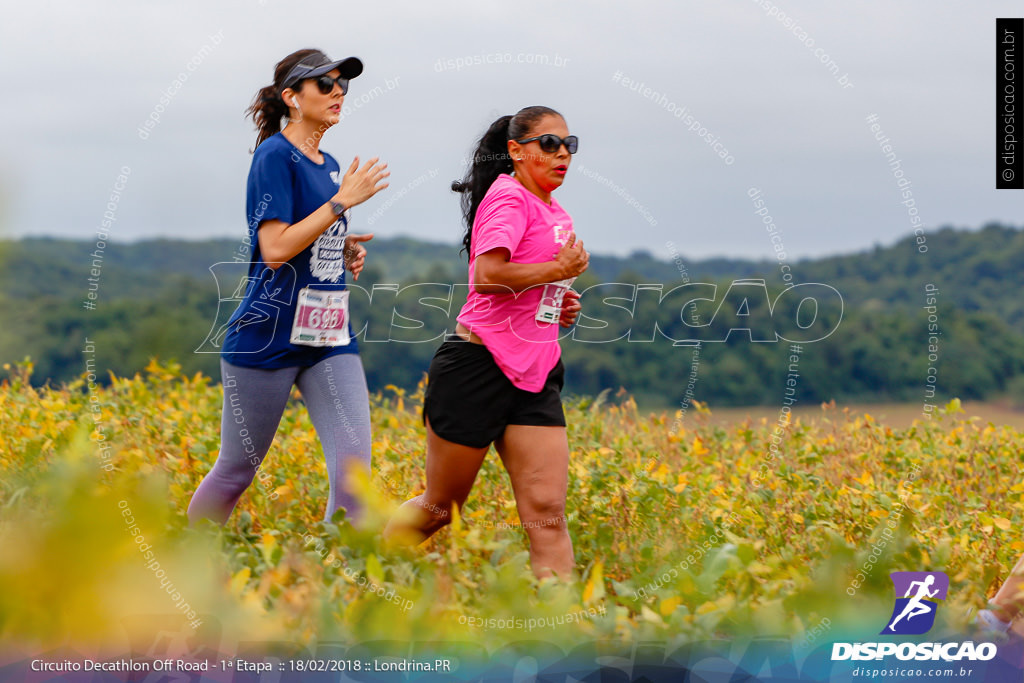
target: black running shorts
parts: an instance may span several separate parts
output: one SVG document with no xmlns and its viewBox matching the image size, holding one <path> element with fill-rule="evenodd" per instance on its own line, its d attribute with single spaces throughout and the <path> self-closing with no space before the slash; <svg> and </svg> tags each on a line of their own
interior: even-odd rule
<svg viewBox="0 0 1024 683">
<path fill-rule="evenodd" d="M 424 413 L 434 433 L 446 440 L 463 445 L 478 448 L 485 448 L 502 435 L 507 425 L 566 426 L 560 395 L 564 382 L 564 367 L 561 358 L 549 374 L 542 390 L 536 393 L 523 390 L 513 385 L 496 363 L 486 346 L 465 341 L 450 334 L 436 352 L 428 371 L 428 382 L 424 399 Z"/>
</svg>

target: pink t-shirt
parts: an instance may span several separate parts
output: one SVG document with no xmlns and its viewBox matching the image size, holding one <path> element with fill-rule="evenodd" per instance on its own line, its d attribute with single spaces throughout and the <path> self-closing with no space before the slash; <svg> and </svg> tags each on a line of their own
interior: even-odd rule
<svg viewBox="0 0 1024 683">
<path fill-rule="evenodd" d="M 469 276 L 470 287 L 466 302 L 456 319 L 480 337 L 499 367 L 514 385 L 527 391 L 538 392 L 543 388 L 546 378 L 560 358 L 561 350 L 558 343 L 559 327 L 557 314 L 551 323 L 536 320 L 541 305 L 560 304 L 564 288 L 554 284 L 538 285 L 517 294 L 481 294 L 473 286 L 476 256 L 501 246 L 509 250 L 512 263 L 537 263 L 553 261 L 572 230 L 572 219 L 552 197 L 550 206 L 508 174 L 502 174 L 493 183 L 479 205 L 472 230 Z"/>
</svg>

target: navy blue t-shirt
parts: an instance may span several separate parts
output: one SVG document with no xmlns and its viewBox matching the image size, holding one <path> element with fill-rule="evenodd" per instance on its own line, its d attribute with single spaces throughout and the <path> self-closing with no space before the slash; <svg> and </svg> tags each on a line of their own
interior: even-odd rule
<svg viewBox="0 0 1024 683">
<path fill-rule="evenodd" d="M 345 353 L 358 353 L 358 346 L 349 326 L 350 343 L 344 346 L 316 347 L 291 344 L 290 337 L 299 291 L 306 287 L 321 290 L 345 290 L 345 280 L 343 250 L 348 221 L 342 217 L 326 230 L 308 247 L 275 270 L 267 267 L 260 252 L 257 232 L 262 221 L 274 219 L 293 224 L 307 217 L 334 196 L 341 181 L 340 168 L 335 159 L 324 152 L 324 164 L 316 164 L 278 132 L 265 141 L 255 150 L 248 178 L 246 209 L 251 250 L 248 278 L 244 298 L 230 319 L 221 354 L 224 361 L 239 366 L 270 369 L 294 366 L 311 366 L 330 356 Z"/>
</svg>

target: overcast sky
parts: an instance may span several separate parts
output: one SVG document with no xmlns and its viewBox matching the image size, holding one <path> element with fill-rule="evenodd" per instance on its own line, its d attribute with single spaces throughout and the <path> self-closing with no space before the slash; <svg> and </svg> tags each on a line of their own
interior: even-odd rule
<svg viewBox="0 0 1024 683">
<path fill-rule="evenodd" d="M 5 89 L 0 146 L 0 230 L 4 236 L 47 235 L 93 239 L 119 171 L 130 167 L 111 235 L 113 239 L 239 237 L 245 233 L 244 190 L 255 132 L 242 113 L 259 87 L 270 83 L 275 62 L 298 47 L 320 47 L 336 58 L 357 54 L 366 65 L 345 99 L 351 110 L 322 143 L 344 166 L 354 156 L 380 156 L 391 165 L 391 187 L 354 211 L 353 230 L 455 243 L 461 231 L 457 200 L 447 188 L 482 131 L 496 117 L 536 103 L 560 109 L 581 145 L 558 199 L 573 217 L 578 235 L 592 251 L 625 255 L 638 248 L 669 259 L 673 243 L 684 257 L 772 257 L 772 244 L 747 192 L 758 187 L 790 258 L 849 252 L 891 242 L 914 231 L 891 170 L 865 118 L 872 113 L 893 146 L 925 227 L 978 227 L 991 220 L 1020 224 L 1022 193 L 994 188 L 994 18 L 1021 15 L 1020 2 L 939 3 L 921 0 L 828 4 L 806 0 L 740 0 L 688 2 L 382 2 L 364 3 L 268 0 L 222 2 L 62 1 L 8 4 L 0 31 L 0 63 Z M 673 111 L 684 108 L 731 157 L 729 165 Z M 615 73 L 665 95 L 664 101 L 623 86 Z M 188 78 L 160 109 L 160 99 L 181 72 Z M 143 140 L 137 130 L 155 112 L 160 121 Z M 490 62 L 450 69 L 456 60 Z M 839 67 L 832 74 L 821 55 Z"/>
</svg>

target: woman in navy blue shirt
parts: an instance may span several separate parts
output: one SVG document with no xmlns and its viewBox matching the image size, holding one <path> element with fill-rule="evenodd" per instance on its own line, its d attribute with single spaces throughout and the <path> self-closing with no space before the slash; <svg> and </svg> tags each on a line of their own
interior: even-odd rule
<svg viewBox="0 0 1024 683">
<path fill-rule="evenodd" d="M 203 517 L 223 524 L 257 473 L 271 445 L 293 385 L 298 386 L 322 444 L 329 477 L 330 491 L 324 518 L 329 520 L 339 507 L 356 514 L 356 502 L 345 484 L 351 467 L 369 468 L 371 449 L 368 396 L 365 376 L 348 318 L 345 268 L 357 279 L 365 258 L 363 243 L 373 235 L 348 235 L 348 210 L 386 188 L 387 167 L 375 158 L 360 167 L 357 156 L 343 175 L 335 159 L 318 148 L 324 132 L 338 122 L 349 81 L 362 73 L 362 62 L 354 57 L 332 62 L 322 51 L 306 49 L 293 53 L 277 64 L 273 84 L 260 90 L 248 111 L 259 131 L 247 185 L 248 234 L 251 254 L 244 299 L 229 321 L 221 356 L 224 403 L 221 428 L 221 449 L 215 464 L 194 493 L 187 512 L 192 523 Z M 282 131 L 280 123 L 284 116 L 289 121 Z"/>
</svg>

